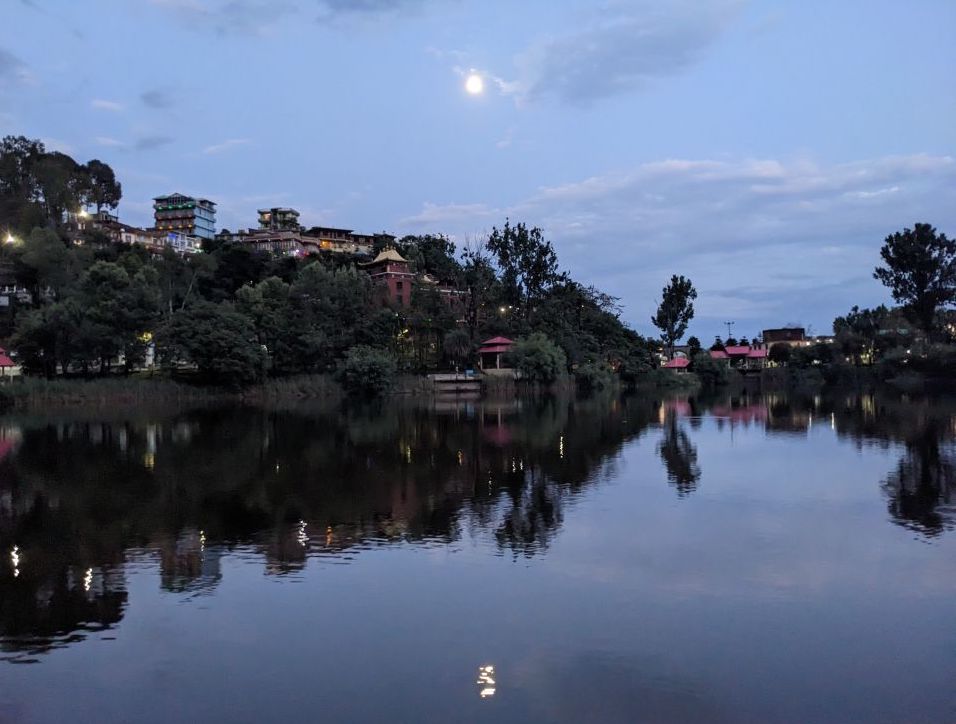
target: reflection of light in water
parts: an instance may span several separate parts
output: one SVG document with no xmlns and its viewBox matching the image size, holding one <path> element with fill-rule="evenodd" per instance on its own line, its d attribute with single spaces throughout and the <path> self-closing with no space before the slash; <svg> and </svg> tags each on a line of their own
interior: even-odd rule
<svg viewBox="0 0 956 724">
<path fill-rule="evenodd" d="M 564 438 L 563 433 L 559 438 L 559 458 L 564 460 Z"/>
<path fill-rule="evenodd" d="M 479 672 L 477 682 L 482 687 L 479 691 L 479 696 L 484 699 L 495 695 L 495 671 L 493 665 L 485 665 L 479 667 Z"/>
<path fill-rule="evenodd" d="M 327 526 L 326 535 L 326 545 L 331 546 L 333 539 L 333 530 L 331 526 Z"/>
<path fill-rule="evenodd" d="M 93 576 L 93 568 L 88 568 L 85 573 L 83 581 L 84 591 L 89 592 L 92 584 Z"/>
<path fill-rule="evenodd" d="M 307 525 L 304 520 L 300 520 L 297 535 L 296 537 L 299 544 L 304 547 L 306 546 L 308 541 L 308 537 L 306 531 Z"/>
<path fill-rule="evenodd" d="M 463 452 L 462 450 L 458 450 L 457 455 L 457 460 L 460 467 L 463 463 Z"/>
<path fill-rule="evenodd" d="M 11 552 L 11 560 L 14 571 L 14 577 L 19 577 L 19 567 L 20 559 L 19 550 L 17 546 L 14 546 Z"/>
<path fill-rule="evenodd" d="M 205 545 L 206 539 L 205 535 L 204 530 L 200 530 L 199 532 L 200 552 L 204 552 Z"/>
<path fill-rule="evenodd" d="M 155 466 L 155 454 L 151 452 L 147 452 L 144 454 L 143 463 L 145 468 L 149 470 L 153 470 Z"/>
<path fill-rule="evenodd" d="M 835 413 L 831 412 L 831 421 L 830 419 L 831 426 L 831 430 L 835 430 Z"/>
</svg>

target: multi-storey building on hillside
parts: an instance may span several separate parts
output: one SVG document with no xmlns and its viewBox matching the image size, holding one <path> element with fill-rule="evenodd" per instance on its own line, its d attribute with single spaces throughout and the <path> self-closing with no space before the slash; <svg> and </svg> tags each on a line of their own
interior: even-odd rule
<svg viewBox="0 0 956 724">
<path fill-rule="evenodd" d="M 175 232 L 207 239 L 213 239 L 216 233 L 215 222 L 216 204 L 208 199 L 197 198 L 186 196 L 180 193 L 175 193 L 157 197 L 154 200 L 154 213 L 155 227 L 158 231 Z"/>
</svg>

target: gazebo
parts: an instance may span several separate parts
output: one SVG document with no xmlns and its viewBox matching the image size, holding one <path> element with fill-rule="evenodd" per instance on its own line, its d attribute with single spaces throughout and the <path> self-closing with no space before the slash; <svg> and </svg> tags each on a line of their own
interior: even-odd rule
<svg viewBox="0 0 956 724">
<path fill-rule="evenodd" d="M 3 348 L 0 348 L 0 377 L 6 377 L 6 370 L 10 368 L 16 367 L 16 363 L 8 356 Z"/>
<path fill-rule="evenodd" d="M 478 350 L 479 358 L 479 366 L 482 371 L 488 373 L 493 371 L 511 369 L 502 366 L 502 355 L 510 350 L 514 343 L 512 340 L 505 337 L 497 336 L 485 341 Z"/>
</svg>

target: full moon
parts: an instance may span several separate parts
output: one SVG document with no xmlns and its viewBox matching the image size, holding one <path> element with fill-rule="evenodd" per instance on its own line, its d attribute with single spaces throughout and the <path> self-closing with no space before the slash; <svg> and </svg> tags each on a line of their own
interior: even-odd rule
<svg viewBox="0 0 956 724">
<path fill-rule="evenodd" d="M 473 95 L 477 95 L 482 93 L 484 89 L 484 82 L 482 76 L 476 73 L 472 73 L 467 78 L 465 84 L 465 88 L 468 93 Z"/>
</svg>

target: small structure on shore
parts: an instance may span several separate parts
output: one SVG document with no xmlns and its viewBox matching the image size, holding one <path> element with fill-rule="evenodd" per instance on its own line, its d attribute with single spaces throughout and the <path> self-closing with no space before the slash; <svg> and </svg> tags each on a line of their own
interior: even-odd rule
<svg viewBox="0 0 956 724">
<path fill-rule="evenodd" d="M 513 370 L 509 367 L 503 366 L 502 361 L 503 355 L 509 351 L 513 345 L 514 341 L 505 337 L 497 336 L 485 341 L 478 350 L 479 360 L 479 368 L 486 374 L 497 375 L 508 375 L 513 374 Z"/>
<path fill-rule="evenodd" d="M 672 370 L 679 374 L 686 374 L 690 365 L 690 360 L 685 357 L 678 356 L 672 359 L 662 366 L 666 369 Z"/>
</svg>

